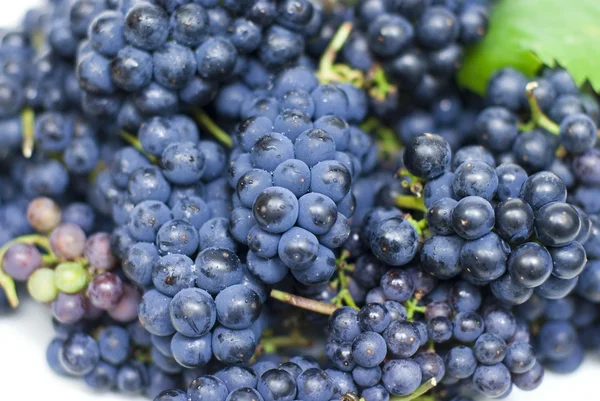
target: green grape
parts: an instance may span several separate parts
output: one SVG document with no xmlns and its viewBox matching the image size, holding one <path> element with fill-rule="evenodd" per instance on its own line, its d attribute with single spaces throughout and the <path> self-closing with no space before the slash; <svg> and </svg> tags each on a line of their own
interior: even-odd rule
<svg viewBox="0 0 600 401">
<path fill-rule="evenodd" d="M 58 265 L 55 269 L 55 286 L 62 292 L 70 294 L 76 293 L 84 289 L 88 282 L 88 272 L 81 264 L 74 262 L 66 262 Z"/>
<path fill-rule="evenodd" d="M 55 284 L 55 272 L 49 268 L 41 268 L 34 271 L 29 278 L 27 282 L 27 289 L 32 298 L 41 303 L 51 302 L 58 296 L 58 289 Z"/>
</svg>

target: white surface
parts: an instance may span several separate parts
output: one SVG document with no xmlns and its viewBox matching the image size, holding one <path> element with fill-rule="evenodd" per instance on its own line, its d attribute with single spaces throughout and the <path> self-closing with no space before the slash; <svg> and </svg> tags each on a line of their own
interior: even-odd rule
<svg viewBox="0 0 600 401">
<path fill-rule="evenodd" d="M 45 350 L 53 335 L 50 314 L 43 306 L 25 302 L 18 312 L 6 317 L 0 317 L 0 400 L 21 401 L 55 400 L 68 401 L 109 401 L 140 400 L 141 398 L 126 397 L 109 393 L 93 393 L 81 381 L 59 377 L 52 373 L 45 360 Z M 598 399 L 597 391 L 600 374 L 600 361 L 598 357 L 588 355 L 583 367 L 575 375 L 560 376 L 547 373 L 542 386 L 533 392 L 527 393 L 516 390 L 506 401 L 530 401 L 579 400 L 584 401 Z M 25 10 L 37 4 L 43 4 L 41 0 L 0 0 L 0 27 L 14 26 L 19 22 Z"/>
</svg>

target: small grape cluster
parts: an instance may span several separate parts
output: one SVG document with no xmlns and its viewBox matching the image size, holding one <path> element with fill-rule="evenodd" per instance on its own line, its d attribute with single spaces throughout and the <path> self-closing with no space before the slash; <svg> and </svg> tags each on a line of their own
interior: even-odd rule
<svg viewBox="0 0 600 401">
<path fill-rule="evenodd" d="M 110 234 L 100 231 L 92 233 L 94 218 L 94 211 L 87 205 L 74 203 L 65 208 L 64 214 L 56 203 L 48 198 L 36 198 L 29 203 L 27 210 L 27 218 L 29 223 L 39 234 L 24 235 L 6 243 L 0 250 L 3 264 L 3 274 L 7 275 L 18 282 L 26 282 L 28 293 L 36 301 L 42 303 L 50 303 L 53 316 L 61 323 L 74 324 L 85 318 L 97 318 L 105 312 L 115 321 L 128 322 L 136 319 L 140 295 L 136 289 L 121 278 L 121 274 L 117 267 L 118 262 L 112 253 L 110 245 Z M 5 287 L 9 300 L 14 306 L 18 302 L 14 284 Z"/>
<path fill-rule="evenodd" d="M 358 123 L 365 112 L 364 93 L 354 88 L 319 84 L 315 74 L 304 67 L 294 67 L 283 72 L 276 79 L 272 92 L 266 95 L 276 103 L 275 109 L 257 103 L 254 108 L 245 112 L 247 119 L 240 124 L 229 170 L 229 183 L 235 190 L 231 226 L 232 233 L 238 241 L 248 246 L 247 262 L 249 270 L 266 284 L 274 284 L 284 279 L 290 269 L 295 279 L 306 286 L 327 283 L 336 270 L 334 249 L 339 248 L 350 235 L 349 219 L 353 216 L 355 201 L 351 190 L 353 180 L 374 167 L 377 145 L 357 126 L 345 122 Z"/>
<path fill-rule="evenodd" d="M 55 337 L 47 347 L 46 358 L 49 366 L 58 375 L 69 377 L 81 378 L 86 385 L 96 391 L 116 390 L 126 395 L 146 394 L 153 399 L 162 392 L 181 385 L 182 376 L 165 373 L 153 363 L 148 362 L 148 349 L 151 344 L 150 334 L 141 327 L 137 321 L 127 324 L 87 320 L 72 324 L 65 324 L 54 321 Z"/>
<path fill-rule="evenodd" d="M 321 26 L 321 9 L 307 0 L 274 2 L 268 1 L 223 1 L 126 1 L 112 8 L 103 1 L 95 2 L 93 11 L 86 9 L 86 32 L 73 32 L 82 40 L 76 55 L 77 76 L 83 91 L 83 109 L 93 117 L 116 119 L 121 128 L 134 132 L 149 118 L 156 116 L 170 116 L 184 109 L 208 105 L 218 93 L 220 84 L 245 71 L 250 61 L 265 74 L 296 61 L 303 54 L 305 38 Z"/>
</svg>

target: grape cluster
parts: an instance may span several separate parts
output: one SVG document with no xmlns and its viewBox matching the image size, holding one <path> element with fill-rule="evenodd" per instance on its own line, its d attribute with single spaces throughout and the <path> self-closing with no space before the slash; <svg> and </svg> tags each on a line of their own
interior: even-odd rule
<svg viewBox="0 0 600 401">
<path fill-rule="evenodd" d="M 150 117 L 163 116 L 168 117 L 182 110 L 208 105 L 215 97 L 222 83 L 246 72 L 252 65 L 259 75 L 265 75 L 297 60 L 303 52 L 305 39 L 320 27 L 321 9 L 307 0 L 263 1 L 179 1 L 126 1 L 112 7 L 103 1 L 96 1 L 93 8 L 74 5 L 70 15 L 79 14 L 76 26 L 87 28 L 80 31 L 71 24 L 73 34 L 82 41 L 75 56 L 77 76 L 83 91 L 83 109 L 93 117 L 115 119 L 120 127 L 135 133 Z"/>
<path fill-rule="evenodd" d="M 289 269 L 297 281 L 305 285 L 328 283 L 336 268 L 334 250 L 344 243 L 350 232 L 349 220 L 353 215 L 355 201 L 351 190 L 353 180 L 372 169 L 376 160 L 377 146 L 356 124 L 365 113 L 364 94 L 353 88 L 319 84 L 313 72 L 304 67 L 295 67 L 281 73 L 276 79 L 272 91 L 267 95 L 276 108 L 272 109 L 257 103 L 255 107 L 245 112 L 246 119 L 240 124 L 229 170 L 229 183 L 234 189 L 234 209 L 231 216 L 231 230 L 236 239 L 249 247 L 247 257 L 248 269 L 265 284 L 274 284 L 284 279 Z"/>
<path fill-rule="evenodd" d="M 467 93 L 453 82 L 466 46 L 485 36 L 491 6 L 487 0 L 317 2 L 296 0 L 60 0 L 28 13 L 18 30 L 1 32 L 0 48 L 0 313 L 17 305 L 21 293 L 50 307 L 56 336 L 47 348 L 47 362 L 57 374 L 81 378 L 90 388 L 146 395 L 158 401 L 357 401 L 390 401 L 428 396 L 437 401 L 508 397 L 515 388 L 528 391 L 540 386 L 545 370 L 569 374 L 580 366 L 584 351 L 600 349 L 600 201 L 600 154 L 597 143 L 600 108 L 597 99 L 576 86 L 567 70 L 546 68 L 532 79 L 509 67 L 495 72 L 483 98 Z"/>
<path fill-rule="evenodd" d="M 115 389 L 126 395 L 145 394 L 152 398 L 169 389 L 179 386 L 182 380 L 182 376 L 165 373 L 153 363 L 144 362 L 143 355 L 147 355 L 151 343 L 150 336 L 136 321 L 128 324 L 118 323 L 98 323 L 90 320 L 73 324 L 54 322 L 55 337 L 47 347 L 46 358 L 49 366 L 58 375 L 69 377 L 81 378 L 86 385 L 96 391 L 105 391 Z"/>
<path fill-rule="evenodd" d="M 28 293 L 37 302 L 50 304 L 53 316 L 58 321 L 65 324 L 74 324 L 85 318 L 93 319 L 99 317 L 105 312 L 114 320 L 120 322 L 129 322 L 136 318 L 140 296 L 136 289 L 121 278 L 117 260 L 112 253 L 110 245 L 110 234 L 101 231 L 93 232 L 94 224 L 94 211 L 87 205 L 74 203 L 65 208 L 63 213 L 58 205 L 49 198 L 36 198 L 29 203 L 26 214 L 29 223 L 39 234 L 26 235 L 4 245 L 1 251 L 4 273 L 18 282 L 26 282 Z"/>
</svg>

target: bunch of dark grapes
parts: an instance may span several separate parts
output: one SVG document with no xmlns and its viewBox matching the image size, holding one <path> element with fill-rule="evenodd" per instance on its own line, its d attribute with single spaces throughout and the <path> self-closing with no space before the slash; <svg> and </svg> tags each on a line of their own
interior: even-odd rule
<svg viewBox="0 0 600 401">
<path fill-rule="evenodd" d="M 0 312 L 17 305 L 20 293 L 50 307 L 56 335 L 45 353 L 50 367 L 60 375 L 78 377 L 93 389 L 146 395 L 158 401 L 390 401 L 428 396 L 439 401 L 507 397 L 514 388 L 530 391 L 541 385 L 545 370 L 568 374 L 580 367 L 585 350 L 599 350 L 600 256 L 600 152 L 597 147 L 600 106 L 561 68 L 544 69 L 533 79 L 507 67 L 490 78 L 484 99 L 463 91 L 453 82 L 466 46 L 478 42 L 486 33 L 491 4 L 487 0 L 315 2 L 308 0 L 62 0 L 29 12 L 18 28 L 0 35 Z"/>
<path fill-rule="evenodd" d="M 283 72 L 276 79 L 273 89 L 243 113 L 246 118 L 239 126 L 229 169 L 229 183 L 235 189 L 231 228 L 234 237 L 249 248 L 247 256 L 248 269 L 266 284 L 279 283 L 290 270 L 294 278 L 303 285 L 313 285 L 327 283 L 336 270 L 336 256 L 334 251 L 344 243 L 350 234 L 350 220 L 354 212 L 355 202 L 352 192 L 353 181 L 373 168 L 377 154 L 377 145 L 356 125 L 366 113 L 363 93 L 355 88 L 319 84 L 314 72 L 304 67 L 294 67 Z M 269 99 L 269 107 L 261 99 Z"/>
<path fill-rule="evenodd" d="M 305 38 L 317 31 L 321 22 L 321 9 L 307 0 L 265 1 L 222 1 L 125 1 L 113 7 L 103 1 L 94 2 L 94 7 L 83 7 L 82 2 L 76 2 L 71 11 L 71 16 L 78 15 L 76 22 L 87 29 L 72 32 L 82 40 L 75 61 L 78 79 L 83 91 L 83 109 L 94 117 L 115 119 L 121 128 L 134 132 L 148 119 L 155 116 L 171 116 L 181 110 L 205 106 L 215 98 L 222 83 L 247 73 L 248 69 L 255 69 L 254 75 L 267 75 L 297 61 L 303 53 Z"/>
<path fill-rule="evenodd" d="M 179 387 L 184 380 L 182 375 L 166 373 L 150 361 L 149 354 L 151 343 L 150 334 L 143 329 L 137 321 L 126 324 L 107 319 L 88 319 L 75 324 L 54 323 L 55 337 L 47 347 L 46 356 L 47 363 L 56 374 L 67 377 L 81 378 L 88 387 L 96 391 L 105 391 L 116 390 L 125 395 L 145 395 L 152 398 L 169 389 Z"/>
</svg>

